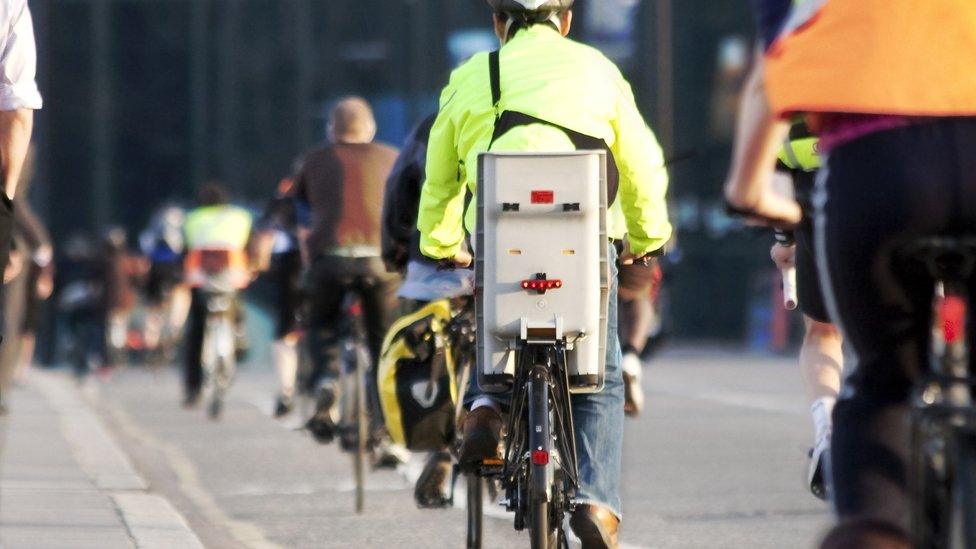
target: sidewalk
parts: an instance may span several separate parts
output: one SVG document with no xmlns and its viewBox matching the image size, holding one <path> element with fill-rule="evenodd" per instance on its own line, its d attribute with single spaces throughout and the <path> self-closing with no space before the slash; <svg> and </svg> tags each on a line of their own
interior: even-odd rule
<svg viewBox="0 0 976 549">
<path fill-rule="evenodd" d="M 203 547 L 184 520 L 165 499 L 153 493 L 93 413 L 69 376 L 62 372 L 34 372 L 29 386 L 12 390 L 10 394 L 10 414 L 0 419 L 0 548 L 5 549 L 32 549 L 199 548 Z"/>
</svg>

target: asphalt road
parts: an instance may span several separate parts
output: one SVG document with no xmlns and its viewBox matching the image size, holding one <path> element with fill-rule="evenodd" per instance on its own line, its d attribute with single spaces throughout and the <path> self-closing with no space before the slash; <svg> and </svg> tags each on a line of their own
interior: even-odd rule
<svg viewBox="0 0 976 549">
<path fill-rule="evenodd" d="M 240 370 L 222 421 L 209 422 L 201 411 L 182 410 L 177 372 L 129 369 L 88 391 L 88 401 L 138 473 L 181 514 L 206 548 L 463 547 L 464 510 L 418 510 L 413 503 L 411 478 L 419 468 L 420 458 L 399 472 L 378 470 L 369 476 L 366 514 L 354 514 L 351 460 L 332 446 L 321 446 L 297 429 L 297 419 L 275 420 L 270 417 L 275 381 L 269 366 L 253 364 Z M 643 417 L 627 422 L 624 462 L 622 541 L 625 547 L 787 549 L 813 547 L 831 519 L 828 508 L 805 489 L 806 455 L 812 433 L 795 361 L 718 350 L 686 349 L 669 351 L 649 364 L 645 378 L 649 407 Z M 513 532 L 509 516 L 494 508 L 486 525 L 486 547 L 524 547 L 528 538 Z"/>
</svg>

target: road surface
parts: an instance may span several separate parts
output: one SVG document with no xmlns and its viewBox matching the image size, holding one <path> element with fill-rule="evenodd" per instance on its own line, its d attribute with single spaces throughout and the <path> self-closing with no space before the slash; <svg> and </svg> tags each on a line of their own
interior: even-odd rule
<svg viewBox="0 0 976 549">
<path fill-rule="evenodd" d="M 79 389 L 61 372 L 38 373 L 28 387 L 15 391 L 12 414 L 4 419 L 0 479 L 0 543 L 6 549 L 45 547 L 390 548 L 464 547 L 464 510 L 421 511 L 413 505 L 411 480 L 419 471 L 421 457 L 399 471 L 377 471 L 369 476 L 366 514 L 354 514 L 351 460 L 332 446 L 320 446 L 298 429 L 298 418 L 276 421 L 270 417 L 275 381 L 269 366 L 253 364 L 241 369 L 221 422 L 208 421 L 202 412 L 181 409 L 178 373 L 129 369 Z M 665 353 L 649 364 L 644 381 L 649 397 L 645 416 L 627 422 L 624 459 L 622 543 L 624 548 L 812 548 L 831 520 L 827 505 L 812 497 L 803 485 L 812 430 L 795 361 L 714 349 L 686 348 Z M 527 537 L 513 532 L 509 516 L 493 508 L 486 524 L 486 547 L 528 547 Z"/>
</svg>

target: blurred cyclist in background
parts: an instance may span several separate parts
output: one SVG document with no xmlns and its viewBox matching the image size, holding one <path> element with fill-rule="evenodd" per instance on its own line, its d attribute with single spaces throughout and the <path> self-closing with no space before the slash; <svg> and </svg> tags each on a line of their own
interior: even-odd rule
<svg viewBox="0 0 976 549">
<path fill-rule="evenodd" d="M 280 388 L 275 405 L 274 417 L 282 417 L 290 413 L 294 407 L 299 360 L 298 344 L 301 336 L 300 315 L 302 307 L 303 294 L 301 286 L 302 260 L 299 238 L 300 213 L 296 201 L 289 196 L 294 186 L 293 178 L 284 178 L 278 183 L 275 194 L 269 201 L 259 221 L 255 247 L 259 269 L 267 274 L 273 286 L 274 306 L 276 316 L 275 339 L 272 345 L 272 360 L 279 377 Z"/>
<path fill-rule="evenodd" d="M 186 213 L 180 208 L 168 205 L 155 215 L 150 225 L 140 234 L 140 248 L 150 264 L 145 290 L 147 309 L 144 333 L 145 345 L 148 350 L 156 355 L 154 359 L 166 364 L 174 358 L 177 343 L 187 316 L 190 300 L 189 290 L 183 282 L 183 262 L 184 248 L 183 225 Z"/>
<path fill-rule="evenodd" d="M 810 453 L 811 461 L 807 480 L 812 493 L 823 500 L 827 497 L 826 488 L 827 463 L 832 425 L 831 415 L 840 389 L 843 361 L 842 336 L 839 329 L 830 320 L 820 282 L 814 244 L 812 193 L 817 172 L 821 164 L 818 149 L 818 139 L 812 135 L 803 121 L 794 124 L 779 156 L 776 171 L 783 176 L 789 176 L 794 195 L 803 209 L 804 217 L 797 227 L 790 231 L 777 231 L 777 242 L 771 250 L 771 258 L 781 270 L 795 268 L 799 308 L 804 316 L 805 335 L 800 352 L 800 363 L 815 431 L 815 443 Z"/>
<path fill-rule="evenodd" d="M 420 253 L 420 233 L 417 229 L 417 216 L 422 186 L 425 179 L 425 168 L 430 131 L 436 115 L 430 115 L 414 128 L 407 140 L 387 181 L 383 212 L 383 258 L 388 270 L 406 274 L 397 295 L 400 299 L 399 316 L 408 315 L 430 302 L 441 299 L 472 295 L 474 286 L 474 272 L 469 270 L 438 270 L 438 262 Z M 448 484 L 451 479 L 452 459 L 448 447 L 431 452 L 424 468 L 415 485 L 415 500 L 419 507 L 439 508 L 447 505 Z"/>
<path fill-rule="evenodd" d="M 354 293 L 361 301 L 372 366 L 367 381 L 369 407 L 374 434 L 381 430 L 376 391 L 375 374 L 384 336 L 390 325 L 396 304 L 396 289 L 399 277 L 386 272 L 381 256 L 381 216 L 385 183 L 397 156 L 396 148 L 374 142 L 377 126 L 370 106 L 363 98 L 349 97 L 339 101 L 331 111 L 328 124 L 329 144 L 312 151 L 306 155 L 290 195 L 308 205 L 311 215 L 311 228 L 305 244 L 309 263 L 306 284 L 309 313 L 306 338 L 313 370 L 308 389 L 319 391 L 316 413 L 306 425 L 317 441 L 330 443 L 335 434 L 334 408 L 338 401 L 335 382 L 339 374 L 339 332 L 343 302 L 348 293 Z"/>
<path fill-rule="evenodd" d="M 211 183 L 204 186 L 199 193 L 198 207 L 187 214 L 184 229 L 186 253 L 185 275 L 188 285 L 193 288 L 185 339 L 184 402 L 185 407 L 193 407 L 198 403 L 203 379 L 201 357 L 207 313 L 207 297 L 201 288 L 209 275 L 216 271 L 224 272 L 235 288 L 245 288 L 252 277 L 247 251 L 252 225 L 252 216 L 247 210 L 230 204 L 227 190 L 219 184 Z M 220 252 L 220 265 L 211 265 L 208 252 Z M 238 305 L 238 321 L 243 321 L 243 314 Z"/>
<path fill-rule="evenodd" d="M 638 110 L 630 87 L 614 64 L 596 50 L 566 38 L 572 24 L 572 0 L 488 0 L 494 11 L 494 30 L 502 44 L 499 54 L 479 54 L 455 70 L 441 96 L 440 111 L 432 128 L 418 220 L 423 254 L 467 267 L 472 259 L 462 243 L 475 230 L 476 207 L 465 208 L 466 190 L 476 194 L 478 155 L 486 151 L 564 151 L 578 148 L 608 150 L 609 198 L 619 200 L 622 214 L 607 222 L 611 237 L 620 240 L 628 233 L 622 262 L 633 263 L 662 248 L 672 234 L 665 199 L 667 179 L 662 150 Z M 611 244 L 608 255 L 612 263 L 605 388 L 601 393 L 573 395 L 572 401 L 580 471 L 579 502 L 570 524 L 585 548 L 616 547 L 621 505 L 619 492 L 624 412 L 624 390 L 617 326 L 617 251 Z M 462 466 L 497 457 L 502 421 L 500 400 L 473 389 L 467 396 L 471 410 L 463 423 L 463 441 L 459 458 Z"/>
<path fill-rule="evenodd" d="M 3 297 L 5 318 L 4 337 L 8 344 L 0 347 L 0 393 L 10 386 L 10 382 L 24 382 L 34 357 L 37 327 L 42 315 L 43 302 L 53 293 L 53 249 L 50 234 L 28 200 L 33 171 L 34 155 L 29 153 L 19 186 L 19 192 L 14 201 L 14 249 L 10 254 L 17 259 L 10 264 L 19 266 L 18 274 L 7 282 Z"/>
</svg>

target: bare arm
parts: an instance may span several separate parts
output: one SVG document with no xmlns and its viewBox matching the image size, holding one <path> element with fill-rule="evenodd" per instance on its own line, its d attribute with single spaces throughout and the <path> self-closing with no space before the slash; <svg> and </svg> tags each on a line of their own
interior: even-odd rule
<svg viewBox="0 0 976 549">
<path fill-rule="evenodd" d="M 31 137 L 33 125 L 33 110 L 24 108 L 8 111 L 0 111 L 0 173 L 3 179 L 4 190 L 9 198 L 13 198 L 16 192 L 18 182 L 23 168 Z"/>
<path fill-rule="evenodd" d="M 760 54 L 746 84 L 741 101 L 732 166 L 725 187 L 725 196 L 731 206 L 747 214 L 783 225 L 792 225 L 798 223 L 801 217 L 801 210 L 796 202 L 775 192 L 772 186 L 772 176 L 778 151 L 789 130 L 789 124 L 777 119 L 771 111 L 765 92 L 762 58 Z"/>
</svg>

